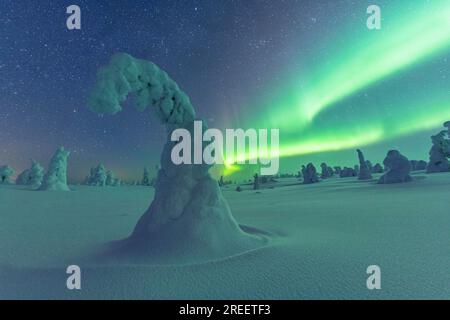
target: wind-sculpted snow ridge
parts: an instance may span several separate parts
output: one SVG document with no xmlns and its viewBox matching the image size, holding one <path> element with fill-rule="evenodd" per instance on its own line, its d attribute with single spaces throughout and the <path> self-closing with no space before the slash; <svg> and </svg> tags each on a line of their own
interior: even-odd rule
<svg viewBox="0 0 450 320">
<path fill-rule="evenodd" d="M 155 185 L 155 197 L 148 210 L 139 220 L 131 236 L 127 239 L 119 243 L 120 253 L 126 255 L 135 254 L 152 258 L 149 260 L 175 263 L 188 263 L 222 258 L 250 250 L 264 245 L 265 241 L 262 236 L 244 232 L 233 217 L 227 202 L 224 198 L 217 182 L 209 174 L 210 165 L 205 164 L 197 165 L 188 164 L 176 165 L 171 161 L 171 151 L 176 142 L 170 141 L 170 132 L 176 128 L 185 128 L 193 135 L 195 115 L 194 109 L 188 97 L 166 73 L 151 62 L 136 59 L 127 54 L 118 54 L 112 58 L 110 64 L 99 71 L 98 80 L 88 100 L 90 109 L 98 113 L 114 114 L 122 110 L 121 104 L 132 94 L 136 97 L 137 109 L 142 111 L 150 107 L 154 109 L 158 117 L 168 130 L 168 137 L 161 156 L 161 167 L 158 173 Z"/>
</svg>

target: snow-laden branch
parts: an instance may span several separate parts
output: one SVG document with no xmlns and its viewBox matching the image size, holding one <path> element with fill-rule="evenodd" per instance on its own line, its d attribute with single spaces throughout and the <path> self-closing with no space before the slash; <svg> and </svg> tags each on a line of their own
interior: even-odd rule
<svg viewBox="0 0 450 320">
<path fill-rule="evenodd" d="M 195 116 L 194 110 L 189 98 L 167 74 L 156 65 L 149 61 L 137 59 L 127 54 L 122 53 L 114 56 L 108 65 L 99 70 L 96 84 L 90 95 L 88 102 L 90 108 L 95 112 L 103 114 L 114 114 L 122 111 L 122 104 L 130 94 L 136 97 L 136 105 L 137 109 L 142 111 L 149 107 L 154 107 L 157 115 L 163 124 L 171 124 L 182 128 L 185 124 L 194 120 Z"/>
</svg>

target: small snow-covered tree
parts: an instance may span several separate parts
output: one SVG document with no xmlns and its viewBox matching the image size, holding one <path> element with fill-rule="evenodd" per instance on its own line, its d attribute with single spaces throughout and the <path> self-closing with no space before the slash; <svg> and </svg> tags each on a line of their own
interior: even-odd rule
<svg viewBox="0 0 450 320">
<path fill-rule="evenodd" d="M 44 177 L 40 190 L 59 191 L 70 191 L 70 190 L 67 184 L 67 159 L 70 154 L 70 151 L 65 150 L 64 147 L 59 147 L 50 162 L 47 174 Z"/>
<path fill-rule="evenodd" d="M 32 159 L 32 165 L 30 169 L 25 170 L 17 177 L 16 184 L 21 185 L 25 185 L 29 186 L 33 189 L 39 188 L 41 186 L 44 174 L 44 170 L 43 168 L 39 163 Z"/>
<path fill-rule="evenodd" d="M 429 153 L 430 157 L 429 162 L 427 168 L 427 173 L 447 172 L 450 171 L 450 161 L 447 159 L 450 158 L 450 121 L 443 124 L 445 128 L 446 126 L 448 130 L 444 130 L 435 135 L 431 137 L 432 141 L 432 147 Z"/>
<path fill-rule="evenodd" d="M 384 175 L 380 177 L 378 183 L 383 184 L 402 183 L 407 182 L 412 180 L 410 174 L 411 168 L 411 164 L 407 157 L 403 155 L 397 150 L 390 150 L 387 154 L 386 158 L 384 159 L 383 163 L 388 170 Z"/>
<path fill-rule="evenodd" d="M 7 165 L 3 165 L 5 166 L 0 166 L 0 183 L 5 184 L 11 184 L 11 177 L 14 175 L 15 171 L 13 168 Z"/>
<path fill-rule="evenodd" d="M 373 167 L 372 169 L 372 173 L 383 173 L 384 171 L 383 167 L 380 163 L 376 163 Z"/>
<path fill-rule="evenodd" d="M 99 165 L 91 170 L 91 175 L 90 183 L 88 183 L 92 186 L 98 186 L 102 187 L 106 186 L 107 173 L 104 165 L 103 164 L 99 164 Z"/>
<path fill-rule="evenodd" d="M 16 184 L 19 185 L 28 185 L 29 181 L 30 173 L 30 169 L 25 169 L 27 170 L 22 171 L 18 176 L 16 180 Z"/>
<path fill-rule="evenodd" d="M 260 188 L 260 180 L 258 174 L 256 174 L 252 177 L 254 178 L 253 183 L 253 190 L 259 190 Z"/>
<path fill-rule="evenodd" d="M 371 170 L 366 160 L 365 159 L 363 154 L 361 150 L 357 150 L 359 162 L 360 163 L 359 168 L 358 179 L 361 180 L 368 180 L 372 179 Z"/>
<path fill-rule="evenodd" d="M 326 179 L 332 177 L 334 173 L 333 172 L 332 168 L 330 167 L 325 163 L 321 163 L 321 177 L 322 179 Z"/>
<path fill-rule="evenodd" d="M 116 187 L 121 186 L 122 183 L 120 179 L 116 177 L 114 173 L 110 170 L 108 170 L 106 174 L 107 175 L 106 180 L 106 184 L 107 186 L 111 186 Z"/>
<path fill-rule="evenodd" d="M 28 184 L 31 188 L 35 189 L 39 188 L 42 184 L 44 176 L 44 170 L 42 166 L 36 161 L 32 160 L 32 165 L 30 170 Z"/>
<path fill-rule="evenodd" d="M 311 184 L 319 182 L 319 180 L 317 172 L 315 166 L 311 163 L 310 163 L 302 170 L 303 172 L 303 184 Z"/>
<path fill-rule="evenodd" d="M 141 185 L 146 186 L 150 186 L 151 184 L 150 176 L 150 172 L 148 168 L 146 167 L 144 168 L 143 177 L 141 183 Z"/>
<path fill-rule="evenodd" d="M 116 180 L 114 173 L 110 170 L 109 169 L 106 173 L 106 185 L 109 186 L 113 186 L 114 184 L 115 178 Z"/>
<path fill-rule="evenodd" d="M 217 183 L 209 174 L 210 164 L 186 164 L 176 165 L 171 160 L 171 150 L 176 143 L 168 138 L 161 156 L 161 167 L 157 176 L 154 199 L 147 211 L 138 222 L 132 234 L 123 245 L 129 250 L 143 250 L 148 254 L 179 262 L 195 259 L 212 259 L 255 248 L 264 242 L 261 238 L 245 232 L 234 219 Z M 136 107 L 142 111 L 150 107 L 154 110 L 159 119 L 166 127 L 169 136 L 174 129 L 185 129 L 193 135 L 194 129 L 195 112 L 189 98 L 167 74 L 151 62 L 134 58 L 127 54 L 118 54 L 112 58 L 110 64 L 99 71 L 97 83 L 90 96 L 88 103 L 92 111 L 103 114 L 115 114 L 121 111 L 123 103 L 131 93 L 136 97 Z"/>
</svg>

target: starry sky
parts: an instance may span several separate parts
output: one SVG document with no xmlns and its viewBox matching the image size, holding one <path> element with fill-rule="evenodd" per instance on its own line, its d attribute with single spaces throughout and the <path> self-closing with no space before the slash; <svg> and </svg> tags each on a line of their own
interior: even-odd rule
<svg viewBox="0 0 450 320">
<path fill-rule="evenodd" d="M 372 162 L 382 161 L 388 149 L 397 148 L 411 159 L 427 159 L 431 135 L 440 129 L 442 123 L 450 119 L 450 81 L 449 77 L 450 39 L 450 2 L 445 0 L 375 0 L 286 0 L 118 1 L 63 1 L 17 1 L 1 0 L 0 8 L 0 164 L 8 164 L 20 171 L 28 167 L 31 157 L 46 165 L 55 149 L 61 144 L 72 151 L 69 161 L 69 181 L 81 181 L 91 167 L 101 162 L 125 179 L 139 179 L 144 166 L 155 168 L 167 133 L 153 114 L 139 113 L 130 107 L 115 116 L 103 116 L 92 113 L 86 106 L 87 96 L 95 81 L 96 70 L 107 63 L 114 53 L 125 52 L 139 58 L 151 60 L 165 70 L 190 97 L 198 115 L 207 120 L 212 128 L 280 128 L 281 170 L 296 172 L 302 163 L 325 161 L 333 165 L 352 165 L 357 161 L 354 148 L 361 147 Z M 368 4 L 378 4 L 382 11 L 382 30 L 370 31 L 366 26 Z M 81 30 L 67 30 L 66 25 L 66 7 L 73 3 L 81 7 Z"/>
</svg>

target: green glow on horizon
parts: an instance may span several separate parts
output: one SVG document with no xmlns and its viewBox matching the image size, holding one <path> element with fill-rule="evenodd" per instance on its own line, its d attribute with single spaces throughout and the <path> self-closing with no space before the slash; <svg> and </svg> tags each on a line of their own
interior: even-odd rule
<svg viewBox="0 0 450 320">
<path fill-rule="evenodd" d="M 284 157 L 309 154 L 330 151 L 337 151 L 366 146 L 385 140 L 391 139 L 403 136 L 413 132 L 422 131 L 442 126 L 445 119 L 450 119 L 450 104 L 441 110 L 447 110 L 438 113 L 429 115 L 421 114 L 409 119 L 406 124 L 396 124 L 387 128 L 380 122 L 378 125 L 369 125 L 363 128 L 365 133 L 361 134 L 357 134 L 350 128 L 348 131 L 336 136 L 324 136 L 318 139 L 314 139 L 291 143 L 289 143 L 280 148 L 280 157 Z M 425 108 L 426 111 L 432 108 Z"/>
<path fill-rule="evenodd" d="M 281 146 L 277 153 L 275 150 L 269 150 L 270 156 L 288 157 L 304 155 L 323 152 L 344 150 L 366 146 L 383 141 L 403 136 L 413 132 L 421 131 L 441 127 L 446 119 L 450 119 L 450 103 L 442 105 L 445 107 L 438 108 L 434 105 L 429 105 L 420 109 L 421 111 L 409 117 L 407 122 L 395 122 L 390 124 L 386 124 L 381 121 L 368 121 L 360 126 L 356 129 L 352 127 L 345 128 L 341 128 L 339 132 L 322 134 L 313 138 L 299 139 L 286 139 L 292 141 L 280 141 Z M 225 158 L 225 164 L 222 170 L 223 176 L 228 176 L 236 172 L 241 170 L 241 166 L 234 161 L 248 161 L 257 158 L 258 151 L 245 154 L 233 155 L 233 157 Z M 439 110 L 439 112 L 428 114 L 428 110 Z M 260 157 L 267 154 L 260 153 Z"/>
</svg>

